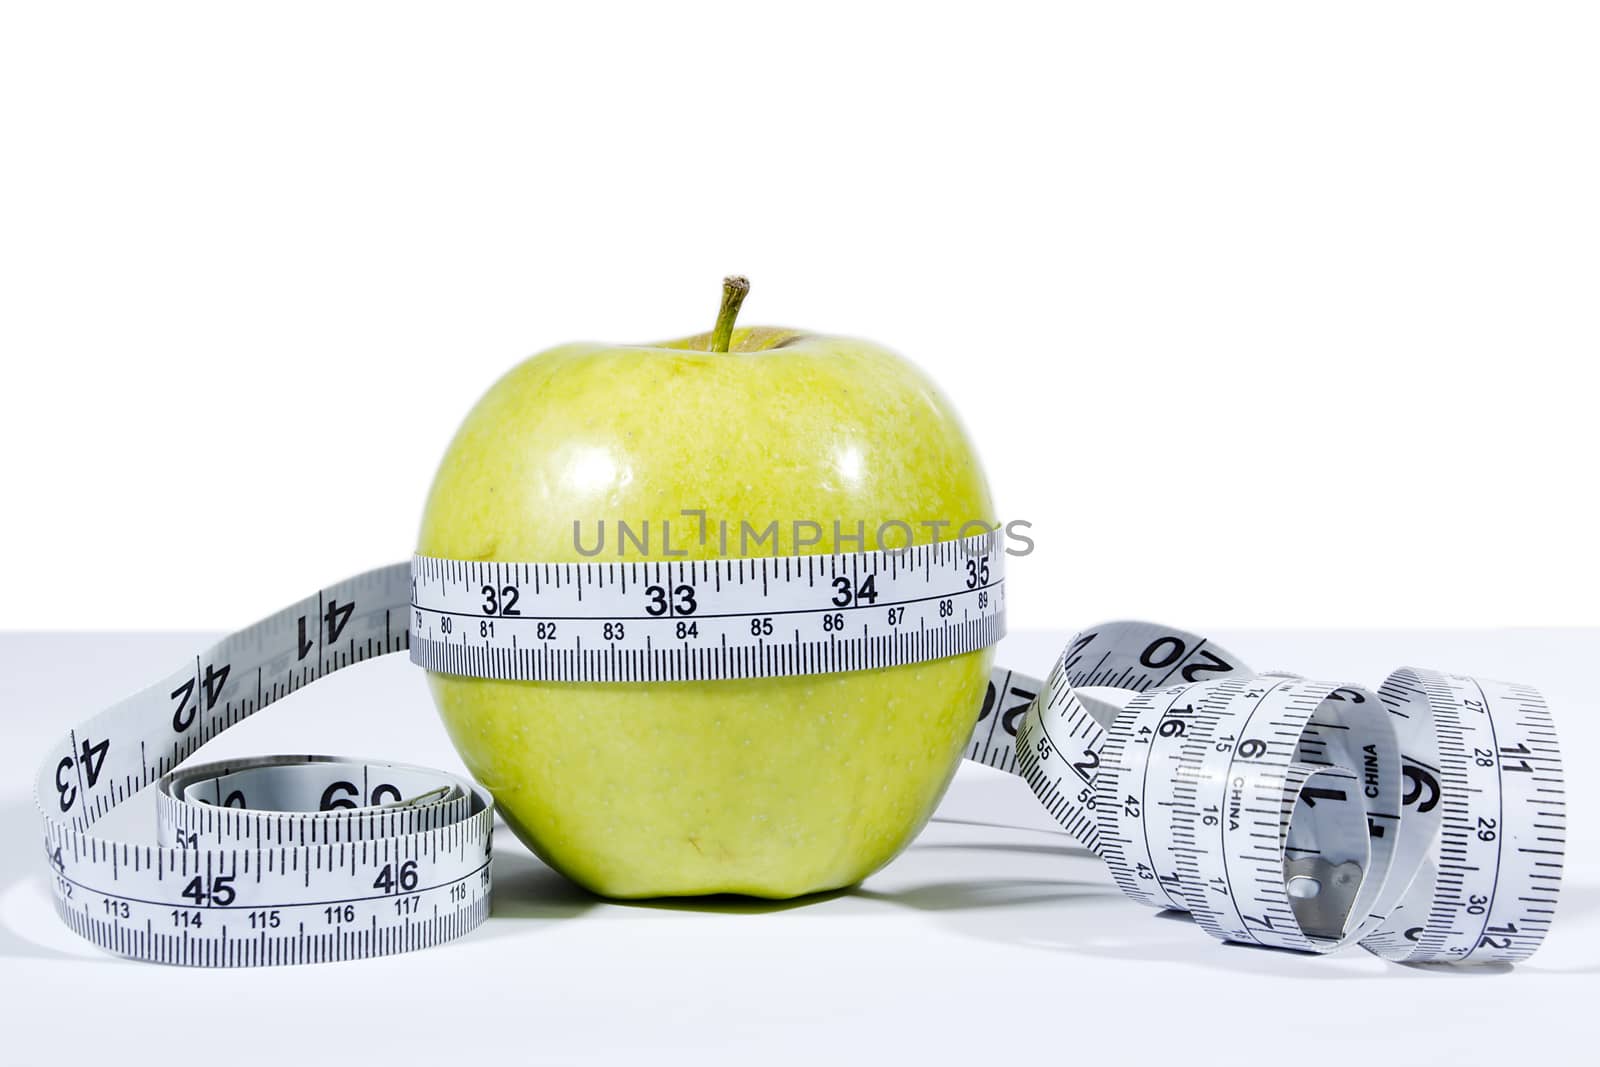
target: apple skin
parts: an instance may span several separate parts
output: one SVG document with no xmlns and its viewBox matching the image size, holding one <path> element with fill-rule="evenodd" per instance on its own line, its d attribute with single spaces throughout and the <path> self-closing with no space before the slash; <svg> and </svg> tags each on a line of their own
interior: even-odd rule
<svg viewBox="0 0 1600 1067">
<path fill-rule="evenodd" d="M 817 520 L 828 533 L 806 552 L 832 552 L 832 520 L 864 520 L 869 550 L 881 521 L 912 522 L 919 543 L 952 538 L 968 519 L 995 523 L 989 492 L 974 450 L 949 404 L 918 369 L 874 343 L 768 328 L 736 329 L 730 352 L 706 352 L 708 334 L 655 346 L 570 345 L 546 351 L 510 371 L 476 404 L 447 450 L 429 495 L 418 544 L 421 554 L 472 561 L 616 561 L 615 520 L 650 520 L 655 558 L 662 521 L 671 521 L 672 546 L 693 558 L 717 558 L 717 536 L 699 544 L 699 519 L 679 515 L 687 507 L 730 521 L 729 555 L 736 555 L 739 519 L 759 529 L 779 519 L 779 554 L 793 554 L 791 519 Z M 540 858 L 592 892 L 622 898 L 732 893 L 784 899 L 853 885 L 891 859 L 920 831 L 948 785 L 978 713 L 993 655 L 985 650 L 922 664 L 827 675 L 645 684 L 500 681 L 430 674 L 431 689 L 449 734 L 471 772 L 491 790 L 508 825 Z M 608 531 L 604 553 L 585 557 L 573 542 L 575 519 L 590 550 L 602 518 Z M 921 521 L 952 523 L 936 536 Z"/>
</svg>

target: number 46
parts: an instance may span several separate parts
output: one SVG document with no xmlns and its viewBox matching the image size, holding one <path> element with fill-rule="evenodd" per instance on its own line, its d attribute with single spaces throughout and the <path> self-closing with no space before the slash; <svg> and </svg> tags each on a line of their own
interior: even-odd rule
<svg viewBox="0 0 1600 1067">
<path fill-rule="evenodd" d="M 416 889 L 419 879 L 416 860 L 407 860 L 400 864 L 397 871 L 393 864 L 385 864 L 373 884 L 373 888 L 382 889 L 385 893 L 410 892 Z"/>
</svg>

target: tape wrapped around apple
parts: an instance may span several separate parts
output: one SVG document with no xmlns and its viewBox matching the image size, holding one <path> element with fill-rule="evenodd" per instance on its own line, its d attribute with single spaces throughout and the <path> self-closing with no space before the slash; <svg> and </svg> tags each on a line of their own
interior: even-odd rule
<svg viewBox="0 0 1600 1067">
<path fill-rule="evenodd" d="M 953 409 L 930 380 L 906 360 L 871 342 L 766 327 L 734 328 L 747 283 L 730 277 L 713 332 L 657 345 L 571 344 L 533 356 L 500 379 L 469 413 L 442 460 L 426 503 L 418 552 L 467 560 L 569 562 L 642 558 L 633 542 L 621 558 L 613 542 L 592 555 L 602 522 L 645 522 L 687 560 L 739 555 L 740 538 L 702 537 L 703 521 L 764 531 L 777 519 L 777 539 L 742 546 L 765 556 L 833 552 L 833 523 L 866 539 L 843 550 L 876 550 L 879 526 L 896 521 L 888 547 L 953 538 L 965 522 L 995 520 L 982 466 Z M 853 885 L 886 863 L 920 831 L 946 789 L 978 714 L 993 654 L 987 650 L 904 666 L 822 675 L 673 683 L 587 683 L 492 680 L 430 674 L 431 689 L 449 734 L 471 772 L 491 790 L 508 825 L 541 859 L 595 893 L 624 898 L 725 893 L 787 898 Z M 796 522 L 819 524 L 830 535 L 815 545 L 796 544 Z"/>
</svg>

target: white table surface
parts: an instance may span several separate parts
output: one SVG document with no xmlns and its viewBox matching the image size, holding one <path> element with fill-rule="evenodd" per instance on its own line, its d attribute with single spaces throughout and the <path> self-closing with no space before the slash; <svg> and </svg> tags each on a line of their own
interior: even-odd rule
<svg viewBox="0 0 1600 1067">
<path fill-rule="evenodd" d="M 1600 993 L 1600 806 L 1592 764 L 1600 753 L 1593 671 L 1600 629 L 1475 632 L 1218 632 L 1214 636 L 1255 666 L 1374 685 L 1401 662 L 1534 683 L 1551 699 L 1567 760 L 1570 794 L 1568 872 L 1554 929 L 1540 954 L 1517 968 L 1422 969 L 1391 965 L 1357 948 L 1325 959 L 1220 944 L 1183 916 L 1159 915 L 1121 898 L 1100 863 L 1054 830 L 1022 782 L 981 767 L 964 766 L 932 824 L 906 853 L 855 891 L 805 903 L 613 904 L 586 895 L 541 865 L 507 833 L 496 834 L 494 915 L 464 940 L 422 952 L 368 961 L 275 969 L 200 971 L 121 961 L 90 947 L 61 926 L 48 903 L 30 788 L 35 763 L 55 736 L 97 708 L 155 678 L 203 644 L 197 635 L 0 634 L 0 833 L 6 859 L 0 889 L 0 986 L 6 1062 L 43 1063 L 105 1055 L 120 1064 L 297 1062 L 400 1066 L 432 1056 L 486 1055 L 488 1062 L 949 1062 L 1021 1059 L 1070 1064 L 1090 1056 L 1173 1065 L 1284 1061 L 1297 1064 L 1591 1062 Z M 207 754 L 319 751 L 374 756 L 460 769 L 417 672 L 398 655 L 335 675 L 224 735 Z M 1006 638 L 1000 661 L 1041 676 L 1067 634 L 1029 632 Z"/>
</svg>

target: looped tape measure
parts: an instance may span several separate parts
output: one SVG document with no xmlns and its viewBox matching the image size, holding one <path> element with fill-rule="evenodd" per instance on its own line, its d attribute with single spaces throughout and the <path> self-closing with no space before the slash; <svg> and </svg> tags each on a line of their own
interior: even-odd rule
<svg viewBox="0 0 1600 1067">
<path fill-rule="evenodd" d="M 1218 939 L 1321 953 L 1355 942 L 1388 959 L 1407 962 L 1516 961 L 1535 952 L 1554 918 L 1565 842 L 1565 808 L 1560 756 L 1549 710 L 1531 687 L 1403 667 L 1374 689 L 1283 675 L 1254 675 L 1236 655 L 1196 635 L 1147 623 L 1114 621 L 1075 636 L 1043 684 L 1007 672 L 990 692 L 1028 701 L 1020 718 L 986 714 L 967 756 L 1022 776 L 1058 822 L 1105 860 L 1123 893 L 1151 907 L 1185 910 Z"/>
<path fill-rule="evenodd" d="M 56 908 L 67 925 L 96 944 L 126 957 L 211 967 L 372 957 L 438 943 L 471 930 L 488 915 L 494 804 L 482 787 L 426 768 L 323 756 L 285 756 L 199 765 L 184 762 L 206 741 L 277 700 L 347 665 L 405 649 L 426 669 L 483 678 L 663 682 L 862 670 L 941 658 L 990 646 L 1004 634 L 1004 552 L 992 535 L 909 549 L 764 559 L 560 564 L 470 562 L 420 557 L 345 580 L 221 641 L 158 682 L 70 730 L 42 764 L 35 787 Z M 1045 681 L 997 668 L 966 756 L 1023 777 L 1060 825 L 1103 858 L 1126 895 L 1151 907 L 1184 909 L 1217 938 L 1321 953 L 1355 942 L 1388 958 L 1413 962 L 1523 959 L 1537 948 L 1553 918 L 1565 842 L 1561 765 L 1549 713 L 1535 689 L 1415 669 L 1398 670 L 1375 689 L 1250 672 L 1237 657 L 1198 636 L 1146 623 L 1114 622 L 1077 635 Z M 115 842 L 95 832 L 96 820 L 147 786 L 158 790 L 155 843 Z"/>
</svg>

